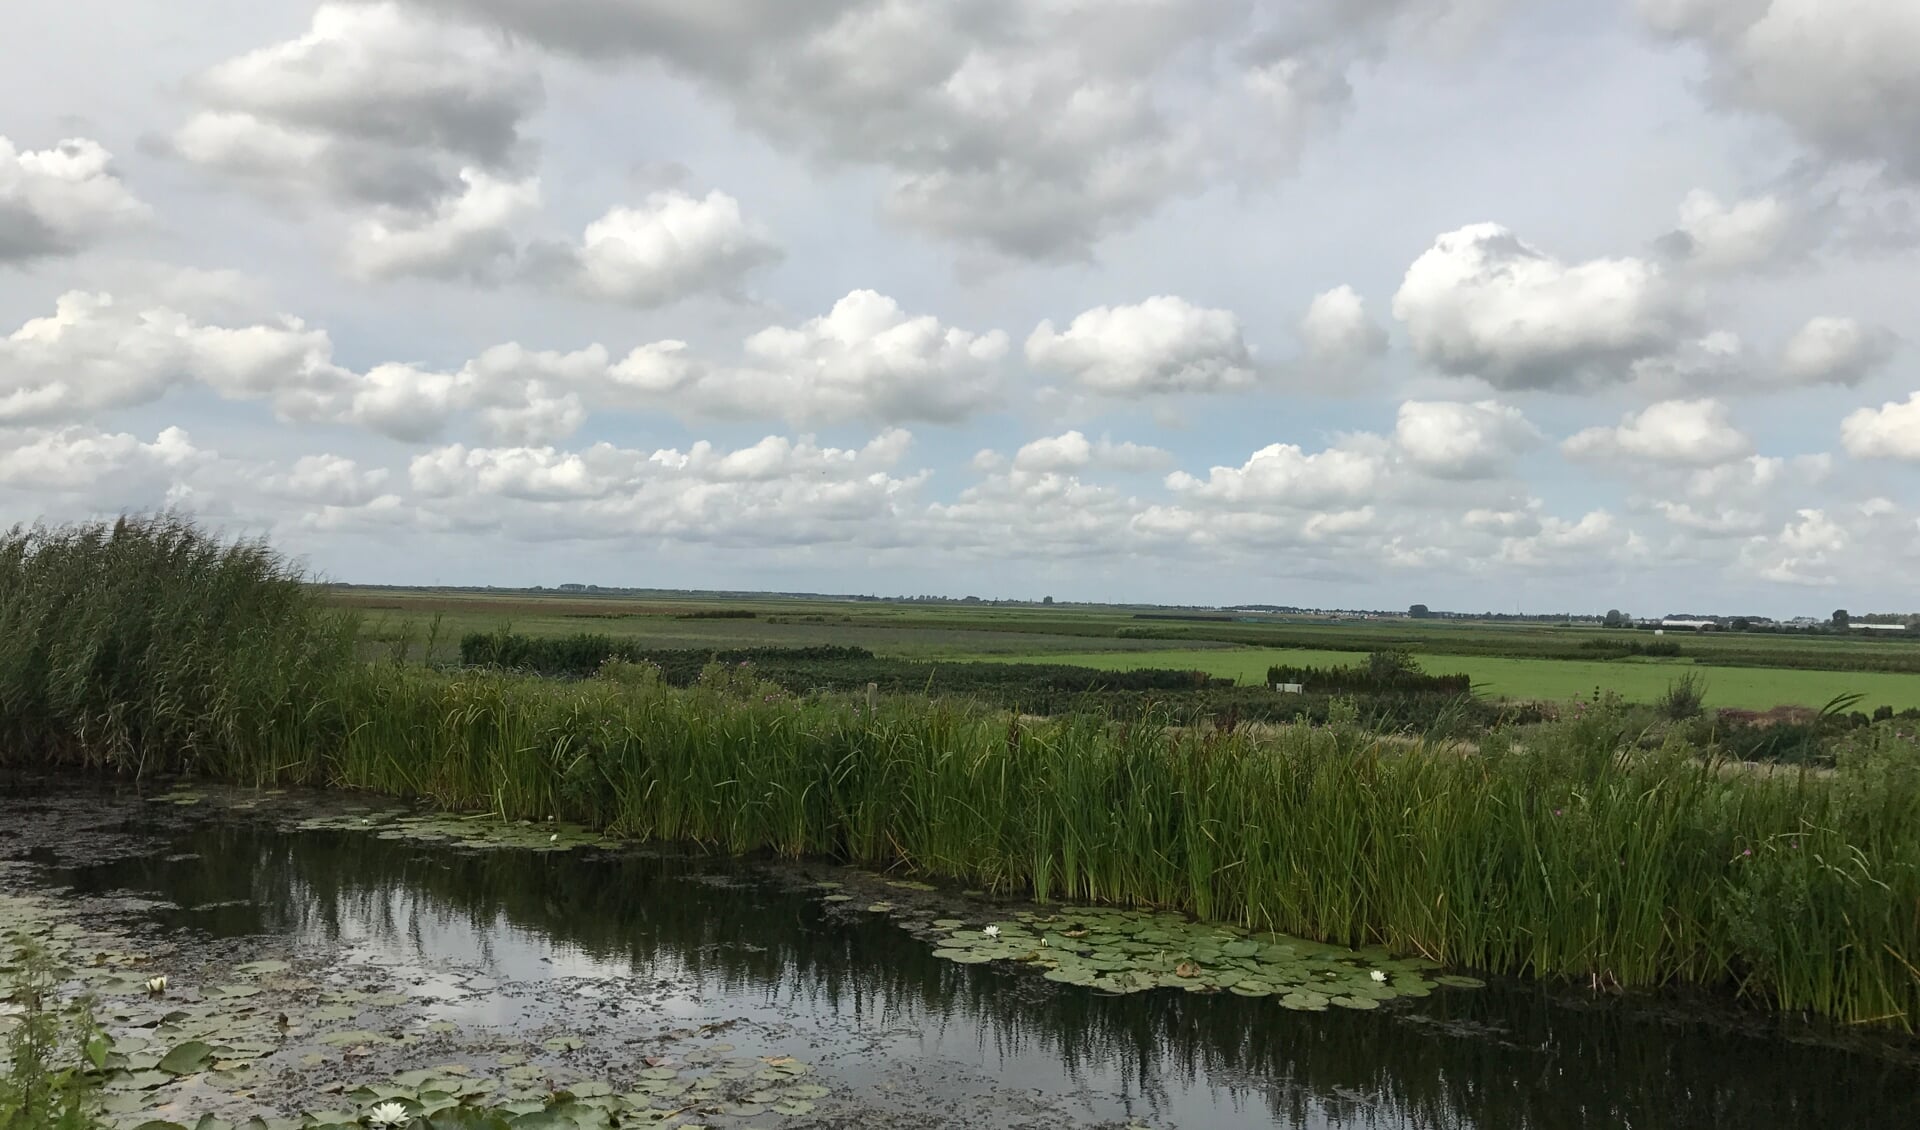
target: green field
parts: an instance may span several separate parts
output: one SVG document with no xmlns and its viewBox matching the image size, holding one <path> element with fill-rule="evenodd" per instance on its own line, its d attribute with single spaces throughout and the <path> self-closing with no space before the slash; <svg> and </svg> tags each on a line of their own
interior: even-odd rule
<svg viewBox="0 0 1920 1130">
<path fill-rule="evenodd" d="M 1865 696 L 1855 709 L 1870 711 L 1883 704 L 1899 710 L 1920 705 L 1920 676 L 1900 674 L 1701 666 L 1686 659 L 1591 661 L 1417 655 L 1422 667 L 1430 674 L 1467 673 L 1485 694 L 1513 699 L 1562 701 L 1592 695 L 1596 689 L 1615 692 L 1631 703 L 1657 700 L 1674 680 L 1691 671 L 1705 681 L 1707 706 L 1762 710 L 1781 705 L 1822 706 L 1838 695 L 1858 693 Z M 1004 657 L 1008 661 L 1048 662 L 1120 670 L 1147 665 L 1192 669 L 1254 685 L 1261 684 L 1270 665 L 1334 666 L 1354 663 L 1356 656 L 1348 651 L 1208 649 L 1113 653 L 1054 653 Z"/>
<path fill-rule="evenodd" d="M 1489 695 L 1524 700 L 1567 700 L 1609 690 L 1633 702 L 1651 702 L 1689 670 L 1706 681 L 1708 706 L 1762 710 L 1781 705 L 1820 707 L 1841 694 L 1862 694 L 1858 709 L 1920 707 L 1920 640 L 1825 633 L 1673 633 L 1663 639 L 1684 649 L 1680 659 L 1591 658 L 1595 644 L 1653 643 L 1652 633 L 1558 624 L 1396 619 L 1348 620 L 1267 615 L 1180 619 L 1168 611 L 1108 606 L 918 604 L 755 595 L 712 596 L 358 588 L 333 590 L 331 600 L 366 614 L 368 647 L 378 650 L 410 638 L 417 659 L 435 617 L 440 621 L 432 659 L 456 660 L 461 635 L 503 629 L 538 637 L 596 633 L 660 648 L 859 646 L 884 657 L 917 660 L 993 660 L 1065 663 L 1109 669 L 1152 667 L 1194 669 L 1258 686 L 1270 664 L 1347 665 L 1375 649 L 1408 648 L 1431 673 L 1467 673 Z M 752 619 L 688 619 L 694 613 L 719 609 L 753 612 Z"/>
</svg>

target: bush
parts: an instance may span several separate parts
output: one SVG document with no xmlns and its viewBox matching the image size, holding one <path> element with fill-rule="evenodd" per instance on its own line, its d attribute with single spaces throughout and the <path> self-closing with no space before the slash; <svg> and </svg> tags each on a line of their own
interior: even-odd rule
<svg viewBox="0 0 1920 1130">
<path fill-rule="evenodd" d="M 1696 672 L 1688 672 L 1675 681 L 1670 683 L 1666 692 L 1657 703 L 1659 710 L 1668 718 L 1675 721 L 1682 721 L 1702 715 L 1704 706 L 1706 685 Z"/>
<path fill-rule="evenodd" d="M 1363 665 L 1324 668 L 1275 665 L 1268 669 L 1267 684 L 1301 684 L 1307 693 L 1361 695 L 1392 694 L 1432 694 L 1462 696 L 1472 693 L 1471 677 L 1464 675 L 1426 675 L 1412 655 L 1405 650 L 1389 650 L 1370 653 Z"/>
</svg>

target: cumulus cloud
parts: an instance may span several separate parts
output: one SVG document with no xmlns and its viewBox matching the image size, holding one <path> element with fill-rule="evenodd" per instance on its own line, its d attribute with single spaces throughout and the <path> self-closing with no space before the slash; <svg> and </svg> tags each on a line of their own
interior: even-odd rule
<svg viewBox="0 0 1920 1130">
<path fill-rule="evenodd" d="M 1679 210 L 1679 227 L 1663 240 L 1677 258 L 1712 270 L 1736 270 L 1764 266 L 1786 251 L 1794 222 L 1793 210 L 1777 196 L 1768 195 L 1727 203 L 1707 190 L 1694 190 L 1684 199 Z"/>
<path fill-rule="evenodd" d="M 1899 340 L 1890 330 L 1845 317 L 1819 316 L 1811 319 L 1787 342 L 1780 360 L 1779 379 L 1793 385 L 1834 384 L 1848 386 L 1857 385 L 1893 358 Z"/>
<path fill-rule="evenodd" d="M 1719 330 L 1680 344 L 1669 352 L 1636 360 L 1630 367 L 1631 383 L 1636 389 L 1655 397 L 1671 399 L 1686 395 L 1749 383 L 1753 363 L 1745 344 L 1737 333 Z"/>
<path fill-rule="evenodd" d="M 809 439 L 771 436 L 750 447 L 727 451 L 703 441 L 688 448 L 646 451 L 599 444 L 578 452 L 547 447 L 480 448 L 452 445 L 414 458 L 409 469 L 409 482 L 434 516 L 467 529 L 512 529 L 516 534 L 587 539 L 657 538 L 685 543 L 742 546 L 825 544 L 887 544 L 898 537 L 902 514 L 926 476 L 895 473 L 912 440 L 906 432 L 888 431 L 861 448 L 826 448 Z"/>
<path fill-rule="evenodd" d="M 497 280 L 510 271 L 519 252 L 514 225 L 539 207 L 541 196 L 538 180 L 513 181 L 496 178 L 481 170 L 469 168 L 459 172 L 464 188 L 459 195 L 442 198 L 423 211 L 388 209 L 358 223 L 351 235 L 346 251 L 349 268 L 360 277 L 370 279 L 415 276 L 488 282 Z"/>
<path fill-rule="evenodd" d="M 1015 470 L 1036 472 L 1074 471 L 1086 469 L 1099 469 L 1123 471 L 1150 471 L 1163 469 L 1171 463 L 1172 455 L 1159 448 L 1126 442 L 1117 443 L 1105 438 L 1092 442 L 1081 431 L 1071 430 L 1058 436 L 1044 437 L 1022 446 L 1011 461 Z"/>
<path fill-rule="evenodd" d="M 1701 46 L 1708 62 L 1707 91 L 1721 106 L 1775 117 L 1815 151 L 1833 160 L 1882 163 L 1898 176 L 1920 180 L 1920 70 L 1912 62 L 1920 53 L 1920 9 L 1907 0 L 1638 0 L 1642 18 L 1657 32 Z"/>
<path fill-rule="evenodd" d="M 127 433 L 109 433 L 89 426 L 78 425 L 52 430 L 32 429 L 0 433 L 0 487 L 61 493 L 89 492 L 116 480 L 124 488 L 133 488 L 143 480 L 165 479 L 213 457 L 196 446 L 187 432 L 175 426 L 164 429 L 149 443 Z"/>
<path fill-rule="evenodd" d="M 169 307 L 140 307 L 116 303 L 111 295 L 74 292 L 61 296 L 52 315 L 28 321 L 0 343 L 0 425 L 75 421 L 102 410 L 149 402 L 184 384 L 201 384 L 230 399 L 272 399 L 285 414 L 302 415 L 348 375 L 332 363 L 328 335 L 289 318 L 278 323 L 227 327 L 203 324 Z"/>
<path fill-rule="evenodd" d="M 471 167 L 499 174 L 522 160 L 521 124 L 541 104 L 542 86 L 532 64 L 502 36 L 427 17 L 397 2 L 362 4 L 322 3 L 305 35 L 221 62 L 197 78 L 191 88 L 205 107 L 175 133 L 172 148 L 190 163 L 282 193 L 318 191 L 346 201 L 425 209 L 460 190 L 460 171 Z"/>
<path fill-rule="evenodd" d="M 18 150 L 8 138 L 0 135 L 0 264 L 74 253 L 96 242 L 103 234 L 148 220 L 151 211 L 114 175 L 111 154 L 95 141 L 79 138 L 64 140 L 50 150 Z"/>
<path fill-rule="evenodd" d="M 1856 458 L 1901 460 L 1920 462 L 1920 392 L 1916 392 L 1905 402 L 1886 402 L 1879 408 L 1862 408 L 1848 415 L 1842 422 L 1842 439 L 1847 451 Z"/>
<path fill-rule="evenodd" d="M 1166 486 L 1175 493 L 1203 501 L 1233 504 L 1258 504 L 1297 509 L 1321 509 L 1364 504 L 1376 495 L 1389 472 L 1385 460 L 1376 452 L 1336 448 L 1310 453 L 1293 444 L 1272 444 L 1255 452 L 1241 467 L 1215 466 L 1204 481 L 1181 470 L 1167 476 Z"/>
<path fill-rule="evenodd" d="M 362 469 L 353 459 L 329 454 L 301 456 L 287 471 L 267 476 L 262 485 L 268 492 L 287 499 L 333 507 L 361 507 L 389 498 L 398 499 L 386 489 L 390 475 L 386 468 Z"/>
<path fill-rule="evenodd" d="M 1822 508 L 1803 508 L 1772 537 L 1756 537 L 1749 542 L 1741 558 L 1745 566 L 1763 579 L 1777 583 L 1821 587 L 1836 584 L 1838 566 L 1844 558 L 1852 540 L 1847 530 Z"/>
<path fill-rule="evenodd" d="M 1026 357 L 1032 365 L 1066 375 L 1085 391 L 1133 399 L 1158 394 L 1231 392 L 1251 388 L 1261 377 L 1251 349 L 1245 343 L 1238 318 L 1231 311 L 1201 308 L 1175 296 L 1158 296 L 1135 305 L 1093 308 L 1077 316 L 1063 332 L 1050 320 L 1041 322 L 1026 341 Z"/>
<path fill-rule="evenodd" d="M 1607 461 L 1644 460 L 1659 464 L 1690 466 L 1712 466 L 1743 457 L 1752 451 L 1752 441 L 1732 423 L 1727 405 L 1714 399 L 1664 401 L 1627 415 L 1618 428 L 1595 427 L 1576 434 L 1561 445 L 1569 457 Z"/>
<path fill-rule="evenodd" d="M 1609 562 L 1636 554 L 1644 548 L 1637 535 L 1606 510 L 1594 510 L 1571 522 L 1551 515 L 1540 517 L 1530 533 L 1501 538 L 1498 551 L 1498 560 L 1510 565 L 1525 567 L 1566 566 L 1574 562 L 1589 564 Z"/>
<path fill-rule="evenodd" d="M 1290 168 L 1301 147 L 1340 118 L 1353 99 L 1349 73 L 1383 52 L 1399 31 L 1464 7 L 1451 0 L 1381 0 L 1364 4 L 1318 2 L 1277 9 L 1236 0 L 1139 0 L 1120 7 L 1020 0 L 841 0 L 804 4 L 752 0 L 640 5 L 621 0 L 415 0 L 418 4 L 520 34 L 547 47 L 595 58 L 632 57 L 654 59 L 724 99 L 751 129 L 824 162 L 876 164 L 889 174 L 885 211 L 912 226 L 1019 257 L 1082 258 L 1101 237 L 1137 222 L 1174 197 L 1200 189 L 1217 170 L 1259 181 Z"/>
<path fill-rule="evenodd" d="M 1400 406 L 1394 439 L 1399 449 L 1409 462 L 1427 474 L 1446 479 L 1486 478 L 1504 473 L 1512 459 L 1539 446 L 1545 437 L 1517 408 L 1492 401 L 1472 403 L 1407 401 Z"/>
<path fill-rule="evenodd" d="M 1318 365 L 1337 368 L 1349 368 L 1385 353 L 1388 343 L 1387 332 L 1370 318 L 1360 295 L 1350 286 L 1343 285 L 1316 295 L 1299 323 L 1298 330 L 1310 360 Z"/>
<path fill-rule="evenodd" d="M 1405 323 L 1418 356 L 1451 375 L 1475 376 L 1500 389 L 1570 389 L 1589 384 L 1626 379 L 1632 362 L 1663 353 L 1678 341 L 1686 320 L 1680 297 L 1656 264 L 1633 258 L 1599 259 L 1568 265 L 1525 242 L 1500 224 L 1482 223 L 1444 234 L 1409 267 L 1392 305 L 1395 316 Z"/>
<path fill-rule="evenodd" d="M 640 307 L 660 306 L 699 291 L 735 290 L 748 273 L 779 260 L 783 252 L 764 227 L 746 218 L 736 198 L 714 190 L 701 199 L 675 189 L 652 193 L 637 207 L 616 207 L 588 226 L 578 247 L 547 247 L 536 275 L 552 279 L 586 297 Z"/>
</svg>

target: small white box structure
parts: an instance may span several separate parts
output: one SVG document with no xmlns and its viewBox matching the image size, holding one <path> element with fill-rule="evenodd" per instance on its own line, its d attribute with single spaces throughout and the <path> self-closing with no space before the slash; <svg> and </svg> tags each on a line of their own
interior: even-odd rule
<svg viewBox="0 0 1920 1130">
<path fill-rule="evenodd" d="M 1664 629 L 1654 629 L 1654 636 L 1664 636 Z"/>
<path fill-rule="evenodd" d="M 1304 689 L 1303 684 L 1297 683 L 1277 683 L 1273 685 L 1273 689 L 1280 693 L 1298 694 L 1303 693 Z"/>
</svg>

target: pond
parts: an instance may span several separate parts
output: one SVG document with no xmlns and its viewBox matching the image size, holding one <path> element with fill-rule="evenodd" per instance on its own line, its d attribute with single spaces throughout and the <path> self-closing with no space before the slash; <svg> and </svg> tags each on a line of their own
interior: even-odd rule
<svg viewBox="0 0 1920 1130">
<path fill-rule="evenodd" d="M 1397 999 L 1364 1010 L 1290 1011 L 1274 997 L 1160 988 L 1124 994 L 1046 979 L 1006 961 L 954 962 L 901 922 L 1015 915 L 964 893 L 886 887 L 884 879 L 823 865 L 731 861 L 675 850 L 567 846 L 543 828 L 521 829 L 515 846 L 477 847 L 397 835 L 337 798 L 217 794 L 154 798 L 16 786 L 0 793 L 0 889 L 10 913 L 91 948 L 110 1029 L 159 1055 L 167 1032 L 229 1044 L 187 1073 L 135 1072 L 150 1085 L 121 1087 L 122 1118 L 350 1109 L 352 1089 L 413 1071 L 526 1094 L 628 1090 L 660 1125 L 780 1127 L 1353 1127 L 1508 1130 L 1589 1126 L 1786 1128 L 1920 1125 L 1920 1070 L 1910 1042 L 1886 1039 L 1848 1044 L 1728 1006 L 1505 983 Z M 164 1000 L 131 990 L 156 971 L 170 978 Z"/>
</svg>

